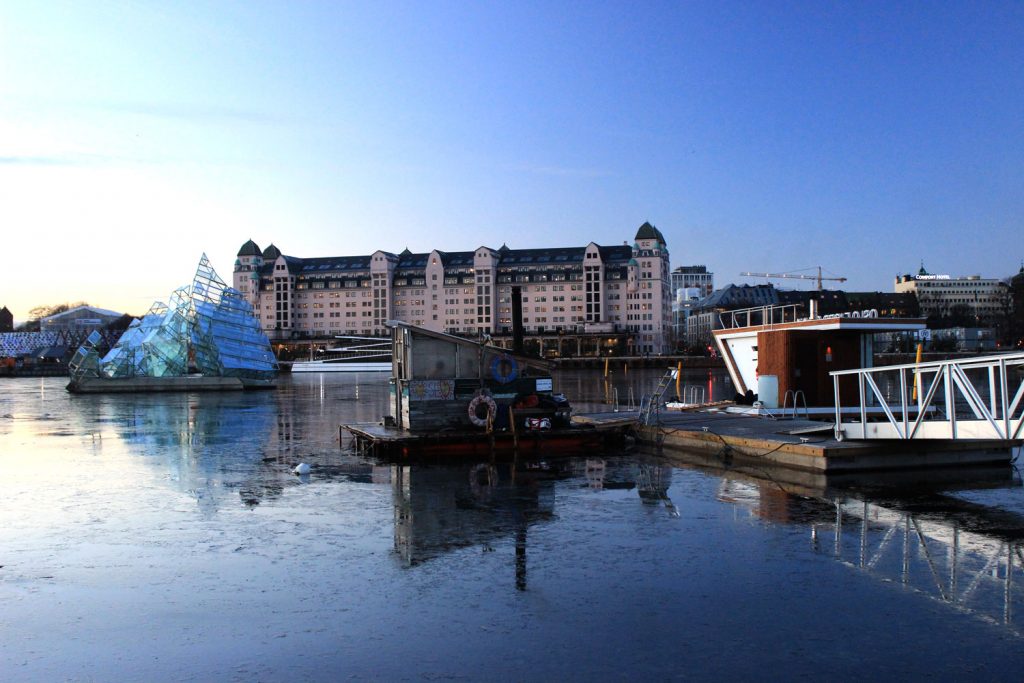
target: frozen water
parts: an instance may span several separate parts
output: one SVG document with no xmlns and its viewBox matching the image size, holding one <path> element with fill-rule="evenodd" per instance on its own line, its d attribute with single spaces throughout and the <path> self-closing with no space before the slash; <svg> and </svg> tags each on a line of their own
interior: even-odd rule
<svg viewBox="0 0 1024 683">
<path fill-rule="evenodd" d="M 821 679 L 945 679 L 1018 680 L 1024 657 L 1017 615 L 1021 613 L 1020 488 L 880 500 L 809 492 L 764 478 L 628 452 L 524 463 L 389 466 L 344 455 L 338 444 L 338 424 L 380 419 L 388 388 L 380 376 L 308 376 L 286 378 L 280 391 L 213 395 L 70 396 L 59 379 L 5 380 L 0 405 L 0 681 L 103 680 L 396 680 Z M 568 395 L 602 396 L 603 382 L 583 373 L 555 379 Z M 299 462 L 314 465 L 307 476 L 292 474 Z"/>
</svg>

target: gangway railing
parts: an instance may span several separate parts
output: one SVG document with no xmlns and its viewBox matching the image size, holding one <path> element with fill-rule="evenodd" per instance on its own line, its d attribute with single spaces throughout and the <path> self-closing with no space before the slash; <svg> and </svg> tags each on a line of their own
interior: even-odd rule
<svg viewBox="0 0 1024 683">
<path fill-rule="evenodd" d="M 835 407 L 835 433 L 837 439 L 901 439 L 1017 440 L 1024 437 L 1024 352 L 981 357 L 830 372 L 834 383 Z M 841 403 L 841 382 L 856 382 L 858 401 L 853 414 L 843 414 Z M 869 421 L 869 414 L 876 416 L 881 408 L 882 418 Z"/>
</svg>

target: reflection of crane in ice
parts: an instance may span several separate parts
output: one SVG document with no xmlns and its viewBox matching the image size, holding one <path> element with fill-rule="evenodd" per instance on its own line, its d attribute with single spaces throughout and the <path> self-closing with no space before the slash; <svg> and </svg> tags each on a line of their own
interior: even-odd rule
<svg viewBox="0 0 1024 683">
<path fill-rule="evenodd" d="M 679 517 L 680 513 L 668 495 L 668 490 L 671 484 L 673 467 L 667 466 L 640 464 L 637 479 L 638 493 L 643 501 L 652 503 L 663 502 L 666 509 L 672 517 Z"/>
</svg>

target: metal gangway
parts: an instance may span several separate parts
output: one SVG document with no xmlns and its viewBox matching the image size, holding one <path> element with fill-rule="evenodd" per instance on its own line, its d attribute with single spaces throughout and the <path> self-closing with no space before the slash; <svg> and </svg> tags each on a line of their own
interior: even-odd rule
<svg viewBox="0 0 1024 683">
<path fill-rule="evenodd" d="M 1024 418 L 1024 352 L 982 357 L 831 372 L 835 395 L 835 433 L 837 439 L 898 439 L 1017 440 L 1023 437 Z M 856 382 L 858 401 L 854 410 L 843 410 L 839 398 L 847 382 Z"/>
</svg>

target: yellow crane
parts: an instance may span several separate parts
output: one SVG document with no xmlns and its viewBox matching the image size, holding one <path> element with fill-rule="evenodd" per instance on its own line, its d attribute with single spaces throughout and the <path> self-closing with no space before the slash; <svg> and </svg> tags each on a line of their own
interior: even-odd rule
<svg viewBox="0 0 1024 683">
<path fill-rule="evenodd" d="M 817 275 L 812 275 L 796 273 L 765 273 L 743 272 L 739 274 L 742 276 L 753 277 L 776 278 L 805 279 L 803 280 L 815 280 L 819 292 L 823 290 L 822 281 L 831 281 L 844 282 L 848 279 L 844 277 L 822 277 L 822 266 L 817 266 Z"/>
</svg>

